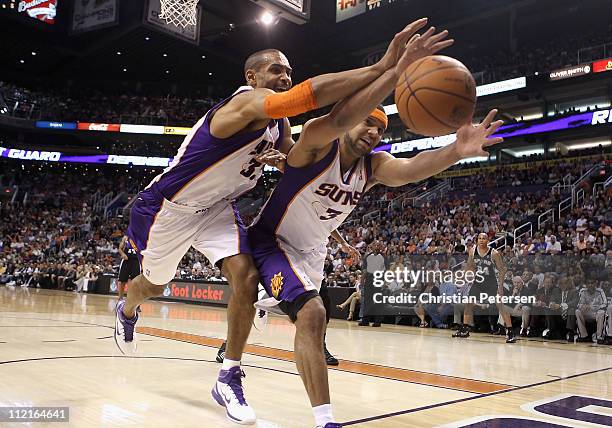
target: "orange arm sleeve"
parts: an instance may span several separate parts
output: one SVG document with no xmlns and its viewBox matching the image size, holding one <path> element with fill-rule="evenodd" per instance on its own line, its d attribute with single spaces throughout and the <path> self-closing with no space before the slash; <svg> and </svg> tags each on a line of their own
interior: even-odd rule
<svg viewBox="0 0 612 428">
<path fill-rule="evenodd" d="M 276 119 L 295 116 L 317 108 L 317 104 L 312 87 L 311 78 L 291 88 L 289 91 L 268 95 L 264 101 L 264 109 L 266 114 L 269 118 Z"/>
</svg>

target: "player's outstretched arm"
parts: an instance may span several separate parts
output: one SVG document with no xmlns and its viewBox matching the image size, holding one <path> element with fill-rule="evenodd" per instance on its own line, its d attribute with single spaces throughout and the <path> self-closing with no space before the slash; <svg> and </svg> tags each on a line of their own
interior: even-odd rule
<svg viewBox="0 0 612 428">
<path fill-rule="evenodd" d="M 483 149 L 502 142 L 504 138 L 489 138 L 503 124 L 501 120 L 492 122 L 498 110 L 494 109 L 489 112 L 482 122 L 476 125 L 468 123 L 459 128 L 456 141 L 444 148 L 422 152 L 412 158 L 406 159 L 399 159 L 385 152 L 378 152 L 373 157 L 373 184 L 379 183 L 393 187 L 401 186 L 410 183 L 417 182 L 435 175 L 445 170 L 462 159 L 478 156 L 486 156 L 490 155 Z"/>
<path fill-rule="evenodd" d="M 422 35 L 416 34 L 408 42 L 402 52 L 400 58 L 394 67 L 388 70 L 375 80 L 369 84 L 336 104 L 330 113 L 321 117 L 313 119 L 305 124 L 299 141 L 295 146 L 306 150 L 321 149 L 327 146 L 345 132 L 349 130 L 365 119 L 392 91 L 395 87 L 399 77 L 411 63 L 421 58 L 437 52 L 453 43 L 452 39 L 444 40 L 448 34 L 447 30 L 435 34 L 435 27 L 431 27 Z"/>
<path fill-rule="evenodd" d="M 371 66 L 337 73 L 324 74 L 307 80 L 297 85 L 285 92 L 277 93 L 270 89 L 264 88 L 259 88 L 239 94 L 218 110 L 211 122 L 211 133 L 218 138 L 227 138 L 239 132 L 249 124 L 255 121 L 295 116 L 337 102 L 381 76 L 385 72 L 395 66 L 405 49 L 405 45 L 414 34 L 427 23 L 427 18 L 422 18 L 408 25 L 394 37 L 382 59 L 377 63 Z"/>
<path fill-rule="evenodd" d="M 422 28 L 427 24 L 428 18 L 421 18 L 410 23 L 394 36 L 388 47 L 387 51 L 381 60 L 372 66 L 335 73 L 330 73 L 311 78 L 314 93 L 319 107 L 323 107 L 337 102 L 343 99 L 372 82 L 387 71 L 395 68 L 402 55 L 409 40 Z"/>
</svg>

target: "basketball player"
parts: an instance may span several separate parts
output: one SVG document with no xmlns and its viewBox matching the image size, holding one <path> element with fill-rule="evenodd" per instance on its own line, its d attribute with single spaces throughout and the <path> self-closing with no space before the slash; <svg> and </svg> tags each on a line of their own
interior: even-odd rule
<svg viewBox="0 0 612 428">
<path fill-rule="evenodd" d="M 373 81 L 394 67 L 409 37 L 426 24 L 426 18 L 410 24 L 395 36 L 382 60 L 370 67 L 314 77 L 292 88 L 291 68 L 285 54 L 273 49 L 257 52 L 248 58 L 244 67 L 246 83 L 229 97 L 211 108 L 195 125 L 186 137 L 171 165 L 153 180 L 146 189 L 140 192 L 132 209 L 128 235 L 139 254 L 143 273 L 133 280 L 126 298 L 117 305 L 115 340 L 122 353 L 135 351 L 134 331 L 138 316 L 135 308 L 145 300 L 162 294 L 165 284 L 171 280 L 182 257 L 192 246 L 206 255 L 213 266 L 219 264 L 232 289 L 228 310 L 228 327 L 226 356 L 212 395 L 218 403 L 226 408 L 228 418 L 242 424 L 255 423 L 255 414 L 244 398 L 242 390 L 240 360 L 252 323 L 259 276 L 251 258 L 245 229 L 233 203 L 234 199 L 254 187 L 263 170 L 263 161 L 279 162 L 283 155 L 270 155 L 271 148 L 285 154 L 293 144 L 288 117 L 334 103 Z"/>
<path fill-rule="evenodd" d="M 360 260 L 361 256 L 358 250 L 350 245 L 341 235 L 338 231 L 333 231 L 331 235 L 341 246 L 342 250 L 356 263 Z M 331 300 L 327 288 L 326 281 L 322 282 L 319 294 L 323 301 L 326 313 L 326 324 L 329 323 L 331 316 Z M 335 366 L 339 365 L 338 359 L 331 354 L 326 345 L 325 339 L 323 349 L 327 366 Z M 227 343 L 224 341 L 218 350 L 216 357 L 216 361 L 220 363 L 224 361 Z M 258 316 L 262 319 L 266 315 L 264 312 L 260 311 Z M 280 170 L 284 172 L 284 165 Z M 266 321 L 264 321 L 264 326 Z"/>
<path fill-rule="evenodd" d="M 122 259 L 119 270 L 118 287 L 118 298 L 120 301 L 124 296 L 125 285 L 126 287 L 130 281 L 137 277 L 140 273 L 140 264 L 138 258 L 137 252 L 130 243 L 127 236 L 123 236 L 118 247 L 118 251 Z"/>
<path fill-rule="evenodd" d="M 470 250 L 467 263 L 467 269 L 473 271 L 481 273 L 476 278 L 469 292 L 469 296 L 474 296 L 480 302 L 482 293 L 485 297 L 503 295 L 503 280 L 505 276 L 506 269 L 500 254 L 497 250 L 489 247 L 489 239 L 487 233 L 479 233 L 477 240 L 477 244 L 474 248 Z M 469 337 L 469 332 L 474 324 L 473 317 L 474 303 L 466 303 L 464 310 L 464 322 L 452 336 L 463 338 Z M 511 317 L 501 302 L 496 302 L 496 306 L 503 319 L 506 330 L 506 343 L 515 343 L 516 341 L 512 326 Z M 481 281 L 477 280 L 482 277 Z"/>
<path fill-rule="evenodd" d="M 412 61 L 431 54 L 451 44 L 452 40 L 441 41 L 447 33 L 433 34 L 435 30 L 430 29 L 422 35 L 411 38 L 397 66 L 349 97 L 336 104 L 330 113 L 306 122 L 298 141 L 288 154 L 284 174 L 248 232 L 255 262 L 260 273 L 263 286 L 296 325 L 294 347 L 296 364 L 311 403 L 317 427 L 332 428 L 341 426 L 334 422 L 331 408 L 326 365 L 322 348 L 325 329 L 325 310 L 318 291 L 322 281 L 327 242 L 330 235 L 349 215 L 367 190 L 378 183 L 394 187 L 420 181 L 444 170 L 463 158 L 487 155 L 483 148 L 502 141 L 501 138 L 487 138 L 501 125 L 501 121 L 491 122 L 497 111 L 491 111 L 477 127 L 467 123 L 457 131 L 457 141 L 441 149 L 421 153 L 410 159 L 398 159 L 385 152 L 370 153 L 380 141 L 388 121 L 380 102 L 387 97 L 396 85 L 398 77 Z M 261 301 L 256 307 L 270 307 L 275 303 Z"/>
</svg>

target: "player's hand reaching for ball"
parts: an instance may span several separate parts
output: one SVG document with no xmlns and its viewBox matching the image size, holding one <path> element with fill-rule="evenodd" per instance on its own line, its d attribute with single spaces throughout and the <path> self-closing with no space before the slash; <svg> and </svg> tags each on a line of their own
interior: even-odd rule
<svg viewBox="0 0 612 428">
<path fill-rule="evenodd" d="M 284 170 L 286 159 L 286 155 L 282 153 L 275 149 L 266 150 L 255 158 L 260 163 L 274 167 L 278 168 L 282 173 Z"/>
<path fill-rule="evenodd" d="M 401 31 L 396 34 L 390 44 L 385 54 L 378 63 L 373 66 L 378 68 L 381 73 L 393 68 L 404 53 L 406 45 L 411 37 L 415 35 L 417 31 L 424 27 L 427 23 L 428 18 L 421 18 L 409 24 Z"/>
<path fill-rule="evenodd" d="M 436 33 L 436 27 L 430 27 L 424 34 L 412 34 L 402 50 L 400 50 L 401 54 L 395 67 L 395 73 L 398 77 L 402 75 L 408 66 L 412 63 L 420 59 L 434 54 L 441 50 L 450 46 L 454 43 L 454 39 L 445 39 L 449 34 L 447 30 Z"/>
<path fill-rule="evenodd" d="M 503 123 L 501 120 L 493 121 L 497 113 L 497 109 L 493 109 L 487 115 L 481 123 L 474 125 L 470 122 L 465 124 L 458 129 L 456 135 L 456 147 L 457 153 L 461 159 L 472 157 L 490 155 L 483 149 L 502 142 L 504 138 L 498 137 L 494 138 L 490 138 Z"/>
</svg>

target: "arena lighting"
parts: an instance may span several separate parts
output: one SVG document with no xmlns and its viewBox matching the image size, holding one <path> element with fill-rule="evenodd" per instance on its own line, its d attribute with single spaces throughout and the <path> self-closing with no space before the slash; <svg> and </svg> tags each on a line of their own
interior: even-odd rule
<svg viewBox="0 0 612 428">
<path fill-rule="evenodd" d="M 591 148 L 595 148 L 599 146 L 606 147 L 612 145 L 612 142 L 610 138 L 606 138 L 604 139 L 598 139 L 590 141 L 573 144 L 569 143 L 566 144 L 569 150 L 579 150 Z"/>
<path fill-rule="evenodd" d="M 540 148 L 538 149 L 526 149 L 522 150 L 518 149 L 517 150 L 511 149 L 502 149 L 502 151 L 511 155 L 516 158 L 519 157 L 526 156 L 543 154 L 544 153 L 544 149 Z"/>
<path fill-rule="evenodd" d="M 535 120 L 543 118 L 543 114 L 541 113 L 533 113 L 535 114 L 527 115 L 523 115 L 515 118 L 515 120 L 520 121 L 524 121 Z"/>
<path fill-rule="evenodd" d="M 278 19 L 268 11 L 264 11 L 266 12 L 263 12 L 259 19 L 260 23 L 266 26 L 270 26 L 278 22 Z"/>
</svg>

